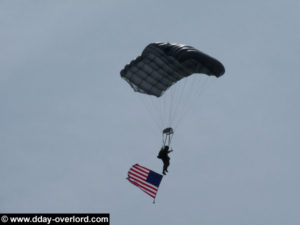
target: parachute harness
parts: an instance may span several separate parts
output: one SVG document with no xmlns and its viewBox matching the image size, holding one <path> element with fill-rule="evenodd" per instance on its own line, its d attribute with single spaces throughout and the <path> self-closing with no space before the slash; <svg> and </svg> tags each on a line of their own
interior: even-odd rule
<svg viewBox="0 0 300 225">
<path fill-rule="evenodd" d="M 174 133 L 174 132 L 173 128 L 169 127 L 167 128 L 165 128 L 162 133 L 162 140 L 163 146 L 170 146 Z"/>
</svg>

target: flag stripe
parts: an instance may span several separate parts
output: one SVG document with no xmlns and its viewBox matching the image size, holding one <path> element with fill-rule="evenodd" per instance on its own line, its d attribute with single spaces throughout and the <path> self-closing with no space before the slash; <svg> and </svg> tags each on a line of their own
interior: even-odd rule
<svg viewBox="0 0 300 225">
<path fill-rule="evenodd" d="M 147 177 L 147 173 L 146 175 L 142 173 L 141 173 L 138 171 L 134 169 L 133 169 L 129 171 L 134 172 L 137 174 L 141 175 L 142 176 L 146 179 Z"/>
<path fill-rule="evenodd" d="M 143 186 L 139 187 L 144 191 L 148 193 L 150 193 L 154 195 L 156 194 L 156 191 L 150 190 L 147 188 Z"/>
<path fill-rule="evenodd" d="M 146 178 L 140 176 L 131 172 L 128 172 L 129 175 L 132 175 L 132 177 L 139 178 L 141 181 L 142 182 L 146 181 Z"/>
<path fill-rule="evenodd" d="M 140 186 L 138 186 L 141 190 L 151 196 L 155 196 L 156 194 L 156 192 L 152 192 Z"/>
<path fill-rule="evenodd" d="M 154 187 L 148 187 L 150 186 L 145 183 L 139 183 L 137 179 L 133 178 L 129 178 L 129 179 L 134 181 L 134 183 L 138 183 L 138 185 L 136 186 L 143 187 L 145 189 L 149 190 L 149 192 L 151 192 L 155 194 L 155 192 L 158 190 L 153 188 Z"/>
<path fill-rule="evenodd" d="M 137 166 L 132 167 L 140 171 L 145 173 L 146 174 L 147 174 L 151 171 L 143 168 L 144 167 Z"/>
<path fill-rule="evenodd" d="M 140 177 L 130 172 L 128 172 L 128 175 L 132 178 L 138 179 L 140 182 L 145 182 L 146 179 Z"/>
<path fill-rule="evenodd" d="M 131 170 L 135 170 L 145 174 L 146 175 L 148 175 L 150 171 L 146 171 L 138 167 L 135 167 L 131 168 Z"/>
<path fill-rule="evenodd" d="M 155 195 L 157 194 L 153 193 L 155 194 L 151 193 L 150 193 L 142 188 L 141 189 L 142 191 L 149 195 L 153 198 L 155 198 Z"/>
<path fill-rule="evenodd" d="M 151 192 L 155 193 L 155 191 L 156 193 L 158 189 L 149 188 L 146 184 L 143 184 L 139 183 L 137 179 L 133 178 L 129 178 L 129 181 L 132 181 L 132 183 L 139 187 L 142 187 L 150 191 Z"/>
<path fill-rule="evenodd" d="M 136 166 L 137 166 L 144 169 L 149 172 L 150 172 L 150 169 L 147 168 L 139 165 L 140 164 L 136 164 Z"/>
<path fill-rule="evenodd" d="M 141 180 L 137 177 L 131 177 L 133 176 L 129 177 L 133 179 L 137 182 L 138 182 L 138 184 L 146 186 L 151 189 L 155 190 L 159 189 L 158 188 L 152 185 L 147 182 L 146 182 L 143 180 Z"/>
</svg>

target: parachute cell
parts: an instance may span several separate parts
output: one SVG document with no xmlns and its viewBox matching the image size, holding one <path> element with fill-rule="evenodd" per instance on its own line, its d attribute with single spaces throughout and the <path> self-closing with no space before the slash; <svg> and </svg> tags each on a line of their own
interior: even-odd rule
<svg viewBox="0 0 300 225">
<path fill-rule="evenodd" d="M 190 46 L 166 43 L 151 43 L 143 50 L 142 55 L 138 57 L 126 66 L 124 68 L 121 72 L 121 77 L 127 81 L 134 90 L 134 91 L 158 97 L 162 96 L 167 89 L 178 81 L 195 73 L 205 74 L 211 76 L 219 77 L 223 75 L 225 71 L 224 66 L 217 60 L 209 56 Z"/>
</svg>

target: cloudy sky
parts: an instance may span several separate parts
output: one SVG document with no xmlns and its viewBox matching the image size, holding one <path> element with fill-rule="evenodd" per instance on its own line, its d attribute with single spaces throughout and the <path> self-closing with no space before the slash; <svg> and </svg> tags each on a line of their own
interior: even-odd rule
<svg viewBox="0 0 300 225">
<path fill-rule="evenodd" d="M 300 78 L 298 69 L 300 56 L 300 0 L 209 1 L 189 0 L 143 1 L 139 0 L 39 1 L 0 0 L 0 212 L 59 212 L 63 213 L 88 212 L 98 213 L 107 212 L 111 214 L 111 224 L 150 225 L 154 224 L 257 225 L 291 225 L 300 224 L 300 163 L 300 118 Z M 219 59 L 227 67 L 224 77 L 212 80 L 198 99 L 192 101 L 192 109 L 175 131 L 169 174 L 163 178 L 157 197 L 156 204 L 152 204 L 151 198 L 126 181 L 127 172 L 132 164 L 138 163 L 161 173 L 162 163 L 155 157 L 161 145 L 161 131 L 155 127 L 144 105 L 126 82 L 120 78 L 120 70 L 141 52 L 147 44 L 158 41 L 181 43 L 191 45 Z"/>
</svg>

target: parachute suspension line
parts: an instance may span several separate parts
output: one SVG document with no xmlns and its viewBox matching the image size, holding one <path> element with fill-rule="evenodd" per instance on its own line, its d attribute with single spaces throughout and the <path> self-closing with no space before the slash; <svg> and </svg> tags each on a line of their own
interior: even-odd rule
<svg viewBox="0 0 300 225">
<path fill-rule="evenodd" d="M 183 117 L 184 113 L 185 112 L 187 107 L 190 107 L 190 102 L 191 104 L 193 94 L 195 87 L 197 87 L 195 80 L 195 76 L 192 75 L 189 79 L 190 80 L 185 79 L 185 82 L 183 87 L 182 88 L 182 95 L 179 103 L 178 104 L 180 107 L 178 111 L 178 114 L 176 118 L 176 121 L 174 121 L 174 127 L 176 126 L 176 122 L 182 117 Z M 188 87 L 186 90 L 185 87 L 188 86 Z"/>
<path fill-rule="evenodd" d="M 172 89 L 171 87 L 170 94 L 170 99 L 169 103 L 170 101 L 169 112 L 169 117 L 168 125 L 170 128 L 172 121 L 173 123 L 172 119 L 172 115 L 174 112 L 173 113 L 174 104 L 175 96 L 174 98 L 176 86 L 175 85 Z"/>
<path fill-rule="evenodd" d="M 187 79 L 185 78 L 182 79 L 184 80 L 180 83 L 174 84 L 178 86 L 176 87 L 178 90 L 178 91 L 174 93 L 177 93 L 177 96 L 175 96 L 176 102 L 175 107 L 173 111 L 172 122 L 173 123 L 174 123 L 180 114 L 180 106 L 184 105 L 183 104 L 184 99 L 184 95 L 185 89 L 187 85 Z M 175 124 L 171 124 L 173 125 Z"/>
<path fill-rule="evenodd" d="M 152 96 L 148 96 L 151 101 L 149 102 L 149 106 L 152 106 L 153 110 L 154 108 L 154 113 L 156 116 L 156 118 L 159 124 L 160 130 L 163 129 L 163 115 L 161 113 L 161 108 L 159 104 L 157 104 L 157 101 L 161 100 L 156 97 Z"/>
<path fill-rule="evenodd" d="M 201 85 L 198 85 L 199 80 L 201 80 L 201 76 L 200 78 L 196 76 L 191 76 L 190 82 L 192 82 L 190 86 L 189 84 L 189 89 L 186 94 L 185 97 L 186 98 L 182 106 L 181 110 L 180 115 L 175 123 L 174 127 L 176 127 L 176 129 L 186 115 L 192 108 L 192 104 L 191 104 L 193 100 L 194 99 L 196 98 L 195 93 L 195 89 L 201 90 L 202 89 Z M 197 79 L 198 78 L 200 79 Z"/>
<path fill-rule="evenodd" d="M 159 110 L 158 112 L 159 114 L 160 121 L 161 127 L 162 130 L 164 125 L 163 122 L 164 124 L 163 119 L 163 114 L 164 116 L 163 112 L 164 114 L 163 104 L 162 103 L 163 99 L 156 99 L 160 102 L 158 102 Z"/>
<path fill-rule="evenodd" d="M 194 81 L 193 83 L 195 84 L 196 83 L 200 85 L 194 85 L 198 88 L 197 89 L 192 91 L 194 92 L 193 94 L 197 99 L 200 98 L 203 93 L 208 86 L 209 83 L 211 83 L 207 81 L 209 81 L 209 77 L 201 77 L 201 78 Z M 184 112 L 182 113 L 180 118 L 176 121 L 175 125 L 174 126 L 176 130 L 177 128 L 182 121 L 185 116 L 193 109 L 193 106 L 189 107 L 182 107 L 184 108 Z M 202 102 L 200 101 L 199 101 L 200 103 Z"/>
<path fill-rule="evenodd" d="M 162 109 L 161 118 L 162 116 L 162 124 L 163 128 L 170 126 L 170 107 L 171 102 L 170 100 L 171 96 L 171 92 L 173 88 L 174 87 L 169 87 L 159 99 L 160 102 L 159 102 Z"/>
<path fill-rule="evenodd" d="M 144 108 L 147 113 L 145 113 L 149 116 L 149 120 L 152 120 L 156 126 L 157 128 L 161 130 L 163 128 L 160 125 L 159 120 L 158 122 L 154 112 L 153 111 L 153 107 L 150 106 L 153 104 L 147 104 L 145 100 L 148 98 L 142 98 L 142 96 L 138 94 L 139 98 L 139 99 L 142 103 L 144 106 Z M 145 97 L 147 97 L 146 95 Z"/>
<path fill-rule="evenodd" d="M 178 82 L 170 87 L 161 98 L 163 98 L 161 105 L 164 110 L 162 114 L 165 116 L 165 122 L 164 126 L 167 127 L 171 127 L 178 116 L 179 108 L 180 110 L 181 103 L 183 100 L 184 89 L 185 89 L 187 83 L 187 79 L 183 79 L 183 81 L 179 82 Z"/>
<path fill-rule="evenodd" d="M 167 101 L 169 94 L 169 92 L 165 92 L 163 96 L 160 97 L 162 97 L 161 106 L 163 110 L 161 115 L 164 117 L 163 123 L 162 121 L 163 126 L 167 126 L 167 114 L 168 116 L 167 112 L 168 114 L 167 108 L 168 110 L 167 104 L 168 106 L 168 101 Z"/>
<path fill-rule="evenodd" d="M 166 110 L 167 108 L 167 122 L 166 126 L 170 126 L 171 109 L 172 103 L 172 93 L 173 89 L 172 86 L 168 92 L 168 96 L 167 96 L 169 105 L 165 105 L 167 106 Z"/>
</svg>

